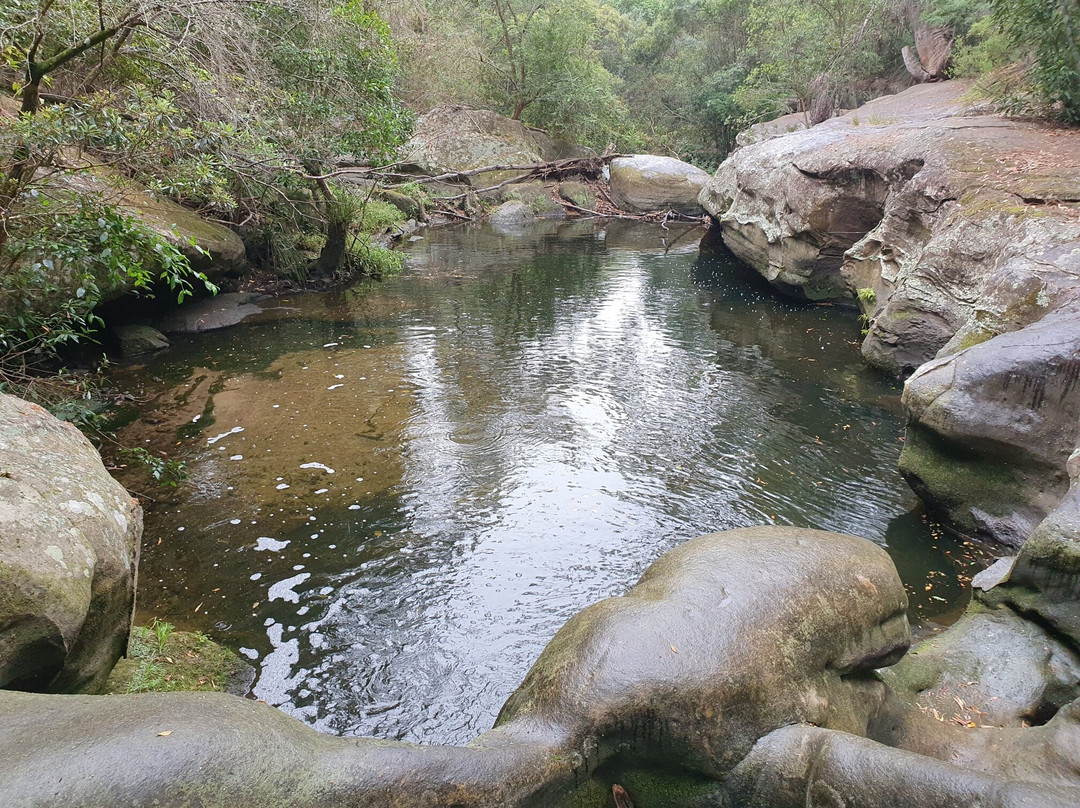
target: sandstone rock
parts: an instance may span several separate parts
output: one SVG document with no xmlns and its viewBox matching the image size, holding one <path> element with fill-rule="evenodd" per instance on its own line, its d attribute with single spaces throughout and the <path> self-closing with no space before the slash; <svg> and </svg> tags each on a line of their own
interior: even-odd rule
<svg viewBox="0 0 1080 808">
<path fill-rule="evenodd" d="M 0 686 L 64 692 L 94 692 L 101 688 L 126 644 L 133 607 L 138 547 L 142 527 L 140 507 L 106 471 L 95 449 L 79 431 L 34 405 L 0 393 Z"/>
<path fill-rule="evenodd" d="M 437 107 L 418 118 L 413 135 L 400 151 L 403 163 L 412 163 L 427 173 L 437 174 L 456 171 L 462 171 L 494 165 L 526 165 L 572 157 L 589 156 L 592 151 L 553 139 L 545 132 L 489 111 L 456 106 Z M 490 187 L 521 172 L 488 172 L 472 179 L 471 184 L 477 187 Z"/>
<path fill-rule="evenodd" d="M 946 719 L 956 718 L 982 726 L 1018 727 L 1043 723 L 1080 692 L 1080 660 L 1074 651 L 1033 623 L 1018 616 L 1012 609 L 1005 607 L 990 609 L 974 603 L 959 621 L 943 633 L 922 642 L 896 666 L 882 672 L 883 677 L 896 693 L 923 710 L 933 710 Z"/>
<path fill-rule="evenodd" d="M 906 373 L 936 356 L 1033 322 L 1054 308 L 1077 298 L 1080 266 L 1080 221 L 1070 200 L 1080 200 L 1080 136 L 992 115 L 967 116 L 960 98 L 968 86 L 955 81 L 914 87 L 808 129 L 739 148 L 721 166 L 700 197 L 704 207 L 720 221 L 727 246 L 783 292 L 813 300 L 858 301 L 871 322 L 862 350 L 868 362 L 891 372 Z"/>
<path fill-rule="evenodd" d="M 564 181 L 559 184 L 558 189 L 561 198 L 570 202 L 578 207 L 595 211 L 597 203 L 597 194 L 587 183 L 578 181 Z"/>
<path fill-rule="evenodd" d="M 169 347 L 169 340 L 158 330 L 146 325 L 122 325 L 112 329 L 113 334 L 118 339 L 121 357 L 131 357 L 163 349 Z"/>
<path fill-rule="evenodd" d="M 213 297 L 190 301 L 166 315 L 156 326 L 166 333 L 195 333 L 223 328 L 238 324 L 248 317 L 261 313 L 263 309 L 257 302 L 259 296 L 251 293 L 223 293 Z"/>
<path fill-rule="evenodd" d="M 560 219 L 566 217 L 566 209 L 553 198 L 553 186 L 540 181 L 515 183 L 502 189 L 500 196 L 503 202 L 512 201 L 519 201 L 525 203 L 537 218 L 550 219 Z"/>
<path fill-rule="evenodd" d="M 10 805 L 69 804 L 247 805 L 496 806 L 610 804 L 611 789 L 596 788 L 611 765 L 650 772 L 667 766 L 670 780 L 638 778 L 634 793 L 642 806 L 659 797 L 657 784 L 676 782 L 715 793 L 717 778 L 735 767 L 763 735 L 793 722 L 805 721 L 861 734 L 886 691 L 873 669 L 895 661 L 908 645 L 905 591 L 886 552 L 869 541 L 837 534 L 777 527 L 738 530 L 691 540 L 657 561 L 628 593 L 590 606 L 561 629 L 500 714 L 497 726 L 465 747 L 432 747 L 321 735 L 270 707 L 220 694 L 148 694 L 135 697 L 52 697 L 0 691 L 0 747 L 6 749 L 0 791 Z"/>
<path fill-rule="evenodd" d="M 92 166 L 73 175 L 66 183 L 79 192 L 98 194 L 122 211 L 138 219 L 150 229 L 175 243 L 188 258 L 194 268 L 204 272 L 213 280 L 240 269 L 245 262 L 245 245 L 239 236 L 229 228 L 201 217 L 196 213 L 168 199 L 158 196 L 103 167 Z"/>
<path fill-rule="evenodd" d="M 752 808 L 956 808 L 975 805 L 986 808 L 1070 808 L 1080 799 L 1080 790 L 1073 785 L 1011 780 L 1007 773 L 977 771 L 903 750 L 890 748 L 867 739 L 810 726 L 792 726 L 777 730 L 762 740 L 725 783 L 722 804 Z"/>
<path fill-rule="evenodd" d="M 910 419 L 899 468 L 917 492 L 965 530 L 984 534 L 1017 548 L 1065 495 L 1069 482 L 1065 465 L 1080 437 L 1080 311 L 1070 305 L 1021 330 L 1007 333 L 922 366 L 907 382 L 902 400 Z"/>
<path fill-rule="evenodd" d="M 772 120 L 753 125 L 736 136 L 736 145 L 742 147 L 774 137 L 808 128 L 807 114 L 799 112 L 783 115 Z"/>
<path fill-rule="evenodd" d="M 499 231 L 512 233 L 521 230 L 528 224 L 536 220 L 536 216 L 528 205 L 521 201 L 512 201 L 503 202 L 496 208 L 489 217 L 489 222 L 493 228 Z"/>
<path fill-rule="evenodd" d="M 622 209 L 633 212 L 647 212 L 671 210 L 689 215 L 698 215 L 702 212 L 698 197 L 709 178 L 708 173 L 694 166 L 671 157 L 652 155 L 635 155 L 631 157 L 616 158 L 610 162 L 610 181 L 612 201 Z"/>
</svg>

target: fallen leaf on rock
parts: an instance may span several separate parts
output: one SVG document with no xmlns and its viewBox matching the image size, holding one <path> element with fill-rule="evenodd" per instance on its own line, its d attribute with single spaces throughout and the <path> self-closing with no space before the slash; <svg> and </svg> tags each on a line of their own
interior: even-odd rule
<svg viewBox="0 0 1080 808">
<path fill-rule="evenodd" d="M 158 733 L 156 734 L 160 737 L 164 737 L 168 736 L 172 734 L 172 730 L 166 730 Z"/>
</svg>

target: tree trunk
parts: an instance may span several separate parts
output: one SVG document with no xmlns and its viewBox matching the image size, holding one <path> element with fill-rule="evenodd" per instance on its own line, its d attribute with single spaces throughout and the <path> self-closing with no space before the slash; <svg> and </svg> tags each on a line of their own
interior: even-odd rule
<svg viewBox="0 0 1080 808">
<path fill-rule="evenodd" d="M 312 267 L 313 274 L 326 276 L 334 274 L 345 262 L 348 231 L 348 222 L 332 220 L 328 223 L 326 241 L 317 259 L 313 262 Z"/>
</svg>

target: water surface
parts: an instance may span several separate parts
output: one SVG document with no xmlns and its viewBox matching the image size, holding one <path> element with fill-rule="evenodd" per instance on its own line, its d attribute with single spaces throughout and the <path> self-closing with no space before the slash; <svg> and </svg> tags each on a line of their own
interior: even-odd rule
<svg viewBox="0 0 1080 808">
<path fill-rule="evenodd" d="M 896 384 L 867 371 L 858 361 L 858 324 L 851 312 L 783 303 L 728 257 L 699 257 L 694 235 L 648 226 L 588 222 L 545 226 L 516 237 L 476 228 L 433 230 L 411 248 L 401 276 L 345 292 L 273 300 L 254 323 L 179 339 L 146 367 L 119 371 L 117 380 L 148 402 L 120 438 L 184 458 L 192 477 L 177 493 L 148 507 L 140 580 L 140 613 L 202 630 L 246 654 L 258 671 L 253 694 L 328 732 L 431 742 L 465 742 L 487 728 L 546 642 L 569 616 L 595 600 L 625 591 L 652 560 L 678 543 L 701 533 L 759 524 L 788 524 L 854 533 L 888 546 L 909 588 L 915 615 L 941 619 L 961 608 L 972 550 L 948 538 L 914 511 L 916 500 L 894 469 L 904 436 Z"/>
</svg>

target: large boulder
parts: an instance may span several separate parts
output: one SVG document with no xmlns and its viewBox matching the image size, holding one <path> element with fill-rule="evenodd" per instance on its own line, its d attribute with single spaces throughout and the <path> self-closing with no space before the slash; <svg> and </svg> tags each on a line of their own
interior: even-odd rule
<svg viewBox="0 0 1080 808">
<path fill-rule="evenodd" d="M 610 184 L 612 201 L 622 209 L 633 212 L 649 212 L 670 210 L 687 215 L 701 215 L 702 208 L 697 199 L 710 178 L 708 173 L 692 165 L 671 157 L 652 155 L 634 155 L 612 159 L 610 166 Z"/>
<path fill-rule="evenodd" d="M 691 540 L 657 561 L 627 593 L 590 606 L 563 626 L 502 710 L 496 727 L 465 747 L 432 747 L 321 735 L 271 707 L 220 694 L 149 694 L 137 696 L 63 697 L 0 692 L 0 748 L 6 750 L 0 789 L 5 804 L 155 805 L 434 806 L 610 805 L 612 770 L 626 772 L 639 805 L 672 804 L 672 795 L 717 793 L 719 779 L 745 758 L 759 738 L 790 723 L 807 722 L 861 735 L 888 693 L 873 670 L 902 656 L 909 640 L 904 589 L 888 555 L 874 543 L 854 537 L 793 528 L 768 527 L 733 531 Z"/>
<path fill-rule="evenodd" d="M 142 527 L 140 507 L 106 471 L 96 450 L 74 426 L 61 422 L 36 405 L 0 393 L 0 687 L 67 692 L 95 692 L 101 689 L 126 645 L 133 607 L 138 550 Z"/>
<path fill-rule="evenodd" d="M 701 195 L 702 204 L 719 221 L 726 245 L 780 291 L 808 300 L 838 303 L 860 309 L 865 324 L 862 354 L 869 364 L 894 374 L 914 374 L 904 398 L 910 427 L 900 468 L 925 501 L 958 528 L 1017 548 L 1062 497 L 1068 485 L 1063 462 L 1076 443 L 1080 400 L 1073 388 L 1074 312 L 1080 310 L 1080 215 L 1080 133 L 984 114 L 969 114 L 964 105 L 965 83 L 947 82 L 917 86 L 806 130 L 778 136 L 740 148 L 722 164 Z M 1043 326 L 1035 325 L 1057 310 L 1063 313 Z"/>
<path fill-rule="evenodd" d="M 1062 498 L 1070 485 L 1066 464 L 1080 437 L 1080 308 L 1069 305 L 1020 330 L 1010 332 L 923 365 L 906 383 L 902 401 L 910 419 L 899 468 L 916 491 L 967 532 L 984 534 L 1013 547 L 1019 547 Z"/>
<path fill-rule="evenodd" d="M 97 194 L 123 212 L 138 220 L 149 229 L 176 244 L 189 260 L 193 268 L 206 273 L 213 281 L 240 269 L 245 263 L 245 246 L 240 236 L 224 225 L 202 218 L 195 212 L 159 195 L 101 166 L 89 165 L 69 178 L 65 184 L 79 192 Z"/>
<path fill-rule="evenodd" d="M 1080 221 L 1074 209 L 1080 194 L 1080 134 L 990 115 L 968 115 L 962 97 L 968 86 L 954 81 L 913 87 L 807 129 L 766 139 L 737 150 L 723 163 L 700 197 L 703 205 L 721 224 L 724 240 L 734 253 L 784 292 L 800 297 L 859 305 L 869 321 L 862 352 L 870 363 L 892 372 L 907 373 L 941 352 L 950 352 L 1035 321 L 1050 310 L 1077 297 L 1076 273 L 1080 270 Z"/>
<path fill-rule="evenodd" d="M 459 172 L 496 165 L 528 165 L 567 158 L 593 155 L 591 150 L 554 139 L 546 132 L 490 111 L 457 106 L 443 106 L 431 110 L 418 118 L 413 136 L 400 150 L 402 164 L 411 164 L 428 174 Z M 505 171 L 479 174 L 469 182 L 476 187 L 493 186 L 522 172 Z"/>
</svg>

